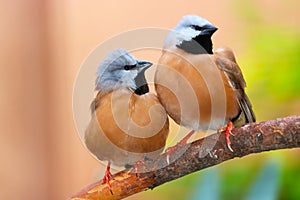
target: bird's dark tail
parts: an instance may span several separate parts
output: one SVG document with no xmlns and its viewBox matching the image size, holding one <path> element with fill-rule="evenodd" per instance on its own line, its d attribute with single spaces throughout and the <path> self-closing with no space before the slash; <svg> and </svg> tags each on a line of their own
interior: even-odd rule
<svg viewBox="0 0 300 200">
<path fill-rule="evenodd" d="M 253 122 L 257 121 L 256 120 L 256 117 L 253 111 L 251 103 L 248 97 L 244 91 L 242 95 L 242 96 L 239 101 L 241 109 L 245 116 L 245 119 L 246 123 Z"/>
</svg>

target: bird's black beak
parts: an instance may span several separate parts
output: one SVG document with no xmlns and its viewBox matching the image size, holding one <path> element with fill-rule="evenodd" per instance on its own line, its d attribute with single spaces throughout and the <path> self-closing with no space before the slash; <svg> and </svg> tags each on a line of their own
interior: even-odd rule
<svg viewBox="0 0 300 200">
<path fill-rule="evenodd" d="M 137 62 L 137 67 L 141 69 L 145 70 L 152 66 L 153 64 L 153 63 L 146 61 L 140 60 L 138 61 Z"/>
<path fill-rule="evenodd" d="M 202 27 L 204 29 L 202 30 L 201 31 L 200 35 L 210 35 L 210 36 L 214 34 L 218 29 L 218 28 L 210 24 L 208 24 Z"/>
</svg>

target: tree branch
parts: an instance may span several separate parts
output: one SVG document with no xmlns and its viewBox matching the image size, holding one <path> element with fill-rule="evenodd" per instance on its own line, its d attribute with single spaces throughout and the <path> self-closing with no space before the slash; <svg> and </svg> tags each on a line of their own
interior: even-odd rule
<svg viewBox="0 0 300 200">
<path fill-rule="evenodd" d="M 236 157 L 242 157 L 254 153 L 272 150 L 300 147 L 300 116 L 291 116 L 286 118 L 256 123 L 252 123 L 233 129 L 233 134 L 230 138 L 234 152 L 229 151 L 226 146 L 224 133 L 217 133 L 193 142 L 187 146 L 183 146 L 176 150 L 172 156 L 175 157 L 180 150 L 185 148 L 185 152 L 177 159 L 169 165 L 166 165 L 166 154 L 162 154 L 156 162 L 146 161 L 145 166 L 149 171 L 145 173 L 133 173 L 135 169 L 128 169 L 114 174 L 111 184 L 113 194 L 111 194 L 109 189 L 106 184 L 102 184 L 101 181 L 95 183 L 85 188 L 80 192 L 71 198 L 71 200 L 88 199 L 111 200 L 115 200 L 124 198 L 134 194 L 148 189 L 152 189 L 162 184 L 208 167 L 213 166 Z M 166 166 L 155 170 L 155 166 Z"/>
</svg>

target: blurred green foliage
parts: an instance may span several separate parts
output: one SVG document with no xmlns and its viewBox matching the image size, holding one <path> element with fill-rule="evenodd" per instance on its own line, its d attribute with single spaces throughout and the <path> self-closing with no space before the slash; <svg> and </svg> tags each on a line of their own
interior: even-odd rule
<svg viewBox="0 0 300 200">
<path fill-rule="evenodd" d="M 296 33 L 291 31 L 287 31 L 282 27 L 265 27 L 259 28 L 251 35 L 247 56 L 244 57 L 241 62 L 245 63 L 244 70 L 247 78 L 247 82 L 250 86 L 248 89 L 252 101 L 259 120 L 270 119 L 298 113 L 300 112 L 300 106 L 299 102 L 300 98 L 300 85 L 298 82 L 300 78 L 300 33 Z"/>
<path fill-rule="evenodd" d="M 236 17 L 244 20 L 247 25 L 242 30 L 245 37 L 243 43 L 247 48 L 246 52 L 238 59 L 244 73 L 248 86 L 247 90 L 250 97 L 259 120 L 266 120 L 300 113 L 300 85 L 298 82 L 300 78 L 300 27 L 291 27 L 286 23 L 278 22 L 283 13 L 273 13 L 274 21 L 266 23 L 264 8 L 257 6 L 257 2 L 246 0 L 248 1 L 234 1 L 233 5 L 236 9 Z"/>
</svg>

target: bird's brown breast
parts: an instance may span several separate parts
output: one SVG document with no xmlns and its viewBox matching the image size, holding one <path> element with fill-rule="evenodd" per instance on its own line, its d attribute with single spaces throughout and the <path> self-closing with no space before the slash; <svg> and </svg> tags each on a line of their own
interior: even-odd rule
<svg viewBox="0 0 300 200">
<path fill-rule="evenodd" d="M 104 95 L 100 95 L 97 100 L 97 107 L 94 113 L 94 125 L 90 125 L 86 132 L 85 138 L 86 144 L 90 151 L 96 155 L 99 159 L 116 161 L 115 163 L 121 160 L 126 160 L 124 163 L 130 163 L 125 159 L 130 159 L 130 154 L 142 154 L 154 152 L 161 152 L 164 148 L 168 132 L 168 121 L 167 114 L 155 95 L 150 93 L 143 95 L 138 95 L 127 89 L 120 89 Z M 96 131 L 94 126 L 98 126 Z"/>
<path fill-rule="evenodd" d="M 171 52 L 164 51 L 160 59 L 155 76 L 155 83 L 157 94 L 160 100 L 170 116 L 179 124 L 194 129 L 218 128 L 220 126 L 224 125 L 225 121 L 231 116 L 235 116 L 238 114 L 239 110 L 235 92 L 227 82 L 226 77 L 215 64 L 215 59 L 214 55 L 205 54 L 197 55 L 189 54 L 179 49 L 177 49 Z"/>
</svg>

